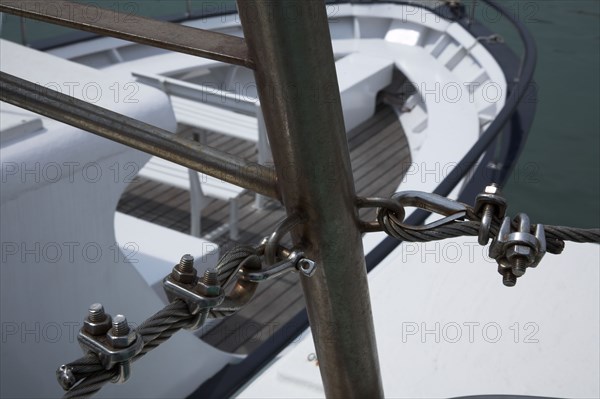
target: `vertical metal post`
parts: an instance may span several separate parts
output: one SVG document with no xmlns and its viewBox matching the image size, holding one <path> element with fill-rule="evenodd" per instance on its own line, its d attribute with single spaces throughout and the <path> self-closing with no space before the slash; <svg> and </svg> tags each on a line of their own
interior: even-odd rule
<svg viewBox="0 0 600 399">
<path fill-rule="evenodd" d="M 312 278 L 301 277 L 325 392 L 328 397 L 383 397 L 362 245 L 355 202 L 355 193 L 325 5 L 323 0 L 274 1 L 270 0 L 238 0 L 237 4 L 250 56 L 256 63 L 255 75 L 260 99 L 284 204 L 288 213 L 299 212 L 306 216 L 308 221 L 293 232 L 295 242 L 302 244 L 309 256 L 319 264 L 316 273 Z"/>
</svg>

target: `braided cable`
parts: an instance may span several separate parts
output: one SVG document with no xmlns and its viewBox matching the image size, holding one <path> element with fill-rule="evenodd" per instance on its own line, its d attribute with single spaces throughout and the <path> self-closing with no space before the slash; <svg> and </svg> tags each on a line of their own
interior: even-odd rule
<svg viewBox="0 0 600 399">
<path fill-rule="evenodd" d="M 403 227 L 394 214 L 393 210 L 385 208 L 379 208 L 378 217 L 378 221 L 386 233 L 391 236 L 402 241 L 417 242 L 425 242 L 434 241 L 464 236 L 478 236 L 481 223 L 478 217 L 474 215 L 472 208 L 468 208 L 466 221 L 453 221 L 443 225 L 424 230 L 415 230 Z M 563 226 L 544 225 L 544 229 L 546 237 L 547 252 L 555 254 L 560 254 L 563 250 L 565 245 L 564 241 L 570 241 L 580 243 L 600 243 L 600 229 L 586 229 Z M 492 238 L 497 236 L 500 228 L 501 220 L 497 218 L 493 218 L 490 230 L 490 234 Z M 531 233 L 534 234 L 537 225 L 531 225 Z M 513 227 L 518 227 L 515 223 Z"/>
<path fill-rule="evenodd" d="M 242 262 L 249 256 L 257 254 L 257 248 L 250 246 L 237 246 L 226 252 L 219 260 L 215 268 L 217 271 L 219 284 L 224 287 L 228 283 L 238 270 Z"/>
<path fill-rule="evenodd" d="M 176 300 L 149 318 L 138 327 L 137 331 L 141 336 L 144 343 L 142 351 L 131 360 L 134 362 L 162 343 L 170 338 L 173 334 L 186 326 L 192 321 L 193 317 L 189 312 L 187 304 L 180 300 Z M 93 353 L 89 353 L 84 356 L 66 365 L 80 383 L 65 393 L 64 398 L 85 397 L 89 397 L 98 391 L 106 383 L 116 376 L 116 370 L 105 370 L 97 356 Z"/>
<path fill-rule="evenodd" d="M 258 254 L 258 249 L 251 246 L 237 246 L 226 253 L 220 258 L 216 266 L 219 284 L 224 287 L 229 283 L 238 271 L 243 261 L 249 257 Z M 222 309 L 217 306 L 209 311 L 208 317 L 213 318 L 217 318 L 226 317 L 236 313 L 237 310 L 231 309 Z"/>
<path fill-rule="evenodd" d="M 85 398 L 93 396 L 96 393 L 107 383 L 114 379 L 117 375 L 116 370 L 104 370 L 95 354 L 89 355 L 95 363 L 96 371 L 90 372 L 82 378 L 86 378 L 66 393 L 63 397 L 64 399 L 71 398 Z M 170 338 L 174 334 L 189 324 L 188 319 L 174 323 L 171 327 L 166 329 L 154 339 L 145 343 L 141 352 L 131 360 L 137 361 L 149 352 Z M 70 366 L 76 362 L 74 362 L 68 365 Z"/>
<path fill-rule="evenodd" d="M 167 340 L 180 329 L 189 325 L 195 317 L 190 312 L 187 304 L 181 300 L 176 300 L 146 320 L 138 327 L 137 331 L 142 338 L 144 344 L 140 353 L 131 360 L 136 361 Z M 105 370 L 96 354 L 90 353 L 66 365 L 79 383 L 66 392 L 63 398 L 77 398 L 90 397 L 100 390 L 105 384 L 117 376 L 117 370 Z M 224 287 L 235 275 L 243 261 L 250 256 L 258 254 L 257 248 L 249 246 L 237 246 L 224 254 L 219 260 L 216 267 L 219 284 Z M 235 312 L 231 311 L 216 311 L 209 314 L 213 317 L 222 317 Z"/>
<path fill-rule="evenodd" d="M 117 371 L 108 371 L 103 369 L 103 370 L 90 374 L 85 380 L 64 394 L 63 399 L 80 398 L 85 398 L 90 397 L 96 393 L 107 383 L 117 376 Z"/>
</svg>

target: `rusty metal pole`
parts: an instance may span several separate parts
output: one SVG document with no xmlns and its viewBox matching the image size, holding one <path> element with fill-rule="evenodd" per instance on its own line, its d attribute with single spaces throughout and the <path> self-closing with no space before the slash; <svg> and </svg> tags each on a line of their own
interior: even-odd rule
<svg viewBox="0 0 600 399">
<path fill-rule="evenodd" d="M 310 278 L 301 278 L 326 397 L 383 397 L 362 243 L 355 204 L 355 193 L 325 4 L 323 0 L 260 0 L 254 1 L 238 0 L 237 4 L 250 56 L 255 65 L 255 77 L 284 204 L 289 215 L 298 212 L 307 217 L 307 222 L 293 232 L 294 239 L 318 265 L 316 274 Z"/>
</svg>

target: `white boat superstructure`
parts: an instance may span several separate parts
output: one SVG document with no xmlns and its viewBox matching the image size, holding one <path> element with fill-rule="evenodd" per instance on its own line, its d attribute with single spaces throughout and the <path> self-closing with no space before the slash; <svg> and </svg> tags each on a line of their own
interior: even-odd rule
<svg viewBox="0 0 600 399">
<path fill-rule="evenodd" d="M 427 159 L 436 159 L 443 174 L 447 174 L 496 117 L 505 104 L 507 93 L 507 82 L 501 68 L 481 43 L 488 38 L 475 38 L 456 22 L 449 21 L 427 9 L 405 4 L 336 4 L 329 9 L 330 28 L 347 130 L 351 130 L 374 113 L 376 93 L 392 82 L 390 67 L 399 72 L 403 79 L 398 78 L 404 102 L 396 111 L 407 136 L 415 165 L 424 164 Z M 239 66 L 229 66 L 215 61 L 174 53 L 112 38 L 103 38 L 49 51 L 53 54 L 99 69 L 133 75 L 137 81 L 159 87 L 169 93 L 178 122 L 186 124 L 201 124 L 201 128 L 212 128 L 227 118 L 233 126 L 222 126 L 223 133 L 259 142 L 258 122 L 242 118 L 238 120 L 217 115 L 200 122 L 189 114 L 209 115 L 212 110 L 205 105 L 215 105 L 255 117 L 261 113 L 254 108 L 259 105 L 252 70 Z M 187 26 L 238 36 L 243 35 L 238 14 L 230 14 L 185 22 Z M 433 190 L 440 180 L 408 175 L 405 187 L 415 187 L 423 191 Z M 267 162 L 270 158 L 265 154 L 261 160 Z M 419 154 L 426 154 L 422 161 Z M 326 95 L 326 87 L 320 95 Z"/>
</svg>

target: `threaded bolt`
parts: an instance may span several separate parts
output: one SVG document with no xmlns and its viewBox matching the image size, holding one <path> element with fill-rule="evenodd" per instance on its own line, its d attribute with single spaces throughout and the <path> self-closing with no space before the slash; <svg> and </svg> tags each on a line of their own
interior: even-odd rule
<svg viewBox="0 0 600 399">
<path fill-rule="evenodd" d="M 177 267 L 178 270 L 183 273 L 192 273 L 194 268 L 194 258 L 193 256 L 189 254 L 184 254 L 186 255 L 183 255 Z"/>
<path fill-rule="evenodd" d="M 520 257 L 516 258 L 515 263 L 512 268 L 512 272 L 516 277 L 520 277 L 524 275 L 526 271 L 527 267 L 527 261 L 523 257 Z"/>
<path fill-rule="evenodd" d="M 98 303 L 93 303 L 89 308 L 88 317 L 91 322 L 101 322 L 105 320 L 106 316 L 106 314 L 102 304 Z"/>
<path fill-rule="evenodd" d="M 503 284 L 508 287 L 514 287 L 517 281 L 517 277 L 513 274 L 511 270 L 505 270 L 503 273 Z"/>
<path fill-rule="evenodd" d="M 113 322 L 113 334 L 116 336 L 126 336 L 129 332 L 129 326 L 127 320 L 125 316 L 119 314 L 114 317 Z"/>
<path fill-rule="evenodd" d="M 216 270 L 214 269 L 209 269 L 205 271 L 201 282 L 207 286 L 214 286 L 218 285 L 218 275 Z"/>
</svg>

